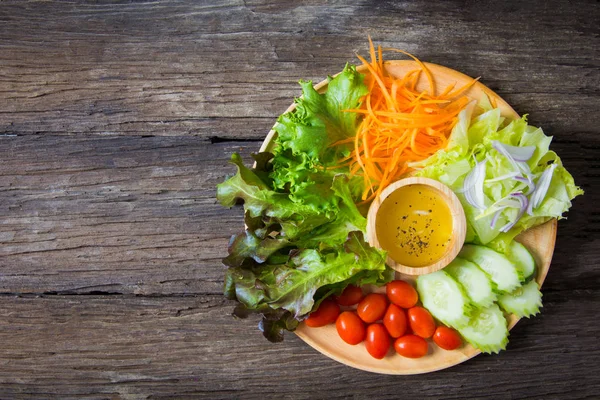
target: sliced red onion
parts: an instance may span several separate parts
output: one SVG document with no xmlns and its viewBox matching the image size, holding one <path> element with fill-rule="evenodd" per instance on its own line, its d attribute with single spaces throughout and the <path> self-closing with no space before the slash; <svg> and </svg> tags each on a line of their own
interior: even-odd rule
<svg viewBox="0 0 600 400">
<path fill-rule="evenodd" d="M 464 180 L 462 190 L 457 191 L 460 193 L 464 193 L 466 199 L 469 204 L 478 209 L 483 210 L 485 209 L 485 197 L 483 191 L 483 184 L 485 179 L 486 169 L 486 159 L 480 162 L 476 162 L 476 164 Z"/>
<path fill-rule="evenodd" d="M 530 146 L 518 147 L 505 144 L 495 140 L 492 143 L 492 147 L 507 158 L 515 170 L 516 172 L 521 170 L 526 173 L 530 173 L 530 169 L 528 165 L 525 161 L 529 160 L 532 156 L 536 148 L 535 146 Z"/>
<path fill-rule="evenodd" d="M 510 154 L 512 158 L 516 161 L 523 162 L 528 161 L 532 157 L 534 152 L 535 152 L 536 146 L 514 146 L 501 143 L 506 150 L 508 154 Z"/>
<path fill-rule="evenodd" d="M 513 167 L 515 171 L 519 171 L 520 169 L 518 165 L 514 159 L 505 147 L 506 146 L 502 143 L 498 141 L 494 140 L 493 142 L 492 140 L 492 147 L 507 158 Z"/>
<path fill-rule="evenodd" d="M 493 230 L 502 212 L 507 207 L 503 207 L 499 209 L 495 212 L 495 213 L 490 224 L 490 226 Z"/>
<path fill-rule="evenodd" d="M 531 170 L 529 166 L 526 162 L 517 161 L 516 163 L 517 165 L 526 175 L 531 174 Z"/>
<path fill-rule="evenodd" d="M 486 180 L 486 159 L 477 163 L 464 180 L 463 187 L 459 192 L 464 193 L 466 201 L 472 206 L 481 210 L 486 210 L 478 218 L 494 213 L 490 225 L 493 230 L 505 209 L 517 209 L 517 214 L 515 218 L 500 228 L 500 232 L 507 232 L 514 227 L 526 212 L 532 214 L 533 209 L 539 206 L 547 194 L 556 164 L 552 165 L 543 172 L 536 184 L 530 168 L 526 161 L 530 160 L 536 150 L 536 146 L 525 146 L 521 147 L 508 145 L 495 140 L 492 143 L 492 147 L 506 158 L 513 168 L 512 172 Z M 507 179 L 512 179 L 524 184 L 523 191 L 514 192 L 496 202 L 488 208 L 485 207 L 485 195 L 483 191 L 484 182 L 490 183 L 503 181 Z"/>
<path fill-rule="evenodd" d="M 523 215 L 528 207 L 529 201 L 527 197 L 523 193 L 517 192 L 515 193 L 511 193 L 510 197 L 514 198 L 518 200 L 520 204 L 519 212 L 514 220 L 508 223 L 501 228 L 500 229 L 501 232 L 508 232 L 519 220 Z"/>
<path fill-rule="evenodd" d="M 506 208 L 506 207 L 515 208 L 520 208 L 520 203 L 518 200 L 514 199 L 512 195 L 510 195 L 500 200 L 495 203 L 496 206 Z"/>
<path fill-rule="evenodd" d="M 531 215 L 533 214 L 533 209 L 538 207 L 542 202 L 546 195 L 550 185 L 553 175 L 553 173 L 558 164 L 554 163 L 547 167 L 543 172 L 541 176 L 538 180 L 536 187 L 531 196 L 530 203 L 527 209 L 528 214 Z"/>
<path fill-rule="evenodd" d="M 520 203 L 520 207 L 523 208 L 523 204 L 527 205 L 528 201 L 528 198 L 521 192 L 515 192 L 510 194 L 510 195 L 512 198 L 516 198 L 519 202 Z"/>
<path fill-rule="evenodd" d="M 486 181 L 484 182 L 491 183 L 501 181 L 507 179 L 513 178 L 517 177 L 520 173 L 521 172 L 516 171 L 491 179 L 484 180 Z"/>
<path fill-rule="evenodd" d="M 485 196 L 483 191 L 483 187 L 486 174 L 486 162 L 485 160 L 480 163 L 478 163 L 477 168 L 479 168 L 480 172 L 477 177 L 474 183 L 474 198 L 476 205 L 479 209 L 485 209 Z"/>
<path fill-rule="evenodd" d="M 464 180 L 462 189 L 457 190 L 456 193 L 463 193 L 468 191 L 472 189 L 473 187 L 478 174 L 481 172 L 478 168 L 480 164 L 479 162 L 475 161 L 476 163 L 475 167 L 472 168 L 467 175 Z"/>
<path fill-rule="evenodd" d="M 528 196 L 534 192 L 536 186 L 533 181 L 529 175 L 524 176 L 526 177 L 520 176 L 515 176 L 515 178 L 514 179 L 524 183 L 528 186 L 528 191 L 524 195 Z"/>
</svg>

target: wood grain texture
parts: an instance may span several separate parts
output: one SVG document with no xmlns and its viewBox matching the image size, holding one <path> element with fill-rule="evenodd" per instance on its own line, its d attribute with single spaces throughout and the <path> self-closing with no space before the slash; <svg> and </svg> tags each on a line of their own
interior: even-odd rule
<svg viewBox="0 0 600 400">
<path fill-rule="evenodd" d="M 82 293 L 98 291 L 141 294 L 167 293 L 172 294 L 221 293 L 223 270 L 220 260 L 226 255 L 227 241 L 232 234 L 242 229 L 243 219 L 239 212 L 230 212 L 216 203 L 216 184 L 222 181 L 226 172 L 233 173 L 227 162 L 231 153 L 237 151 L 248 158 L 250 145 L 231 143 L 212 144 L 191 138 L 140 138 L 120 137 L 56 138 L 32 137 L 0 138 L 0 153 L 4 155 L 0 168 L 0 213 L 3 217 L 0 232 L 0 257 L 2 265 L 1 291 L 7 293 L 33 293 L 56 292 Z"/>
<path fill-rule="evenodd" d="M 592 361 L 599 359 L 600 351 L 596 345 L 597 325 L 594 319 L 580 319 L 579 310 L 598 307 L 600 299 L 595 291 L 574 291 L 569 298 L 554 292 L 546 293 L 544 313 L 533 320 L 523 320 L 512 332 L 508 350 L 497 356 L 481 356 L 453 368 L 424 376 L 396 377 L 367 373 L 344 366 L 323 356 L 290 334 L 283 343 L 274 345 L 256 334 L 256 319 L 236 320 L 225 312 L 230 305 L 223 297 L 207 295 L 176 297 L 102 296 L 3 296 L 0 300 L 0 335 L 3 345 L 0 349 L 0 398 L 76 397 L 97 398 L 204 398 L 208 399 L 251 398 L 313 399 L 318 398 L 396 398 L 398 393 L 411 398 L 507 398 L 511 397 L 570 398 L 594 394 L 599 388 Z M 573 360 L 573 355 L 586 353 L 586 359 Z M 540 375 L 545 379 L 545 385 L 539 385 Z M 563 324 L 550 323 L 559 318 Z"/>
<path fill-rule="evenodd" d="M 114 4 L 89 4 L 77 2 L 4 2 L 0 10 L 0 64 L 2 71 L 0 97 L 0 130 L 12 134 L 190 135 L 261 139 L 275 117 L 299 94 L 298 79 L 320 81 L 349 61 L 357 63 L 354 52 L 366 53 L 368 33 L 381 45 L 403 48 L 428 61 L 453 68 L 470 76 L 481 76 L 483 82 L 493 90 L 501 89 L 503 97 L 520 113 L 529 112 L 533 119 L 554 130 L 572 129 L 570 118 L 581 120 L 580 130 L 594 132 L 596 124 L 589 116 L 594 107 L 581 107 L 584 102 L 593 103 L 599 84 L 598 69 L 597 23 L 598 7 L 595 1 L 580 1 L 576 7 L 561 1 L 537 1 L 525 3 L 500 2 L 483 5 L 470 1 L 429 2 L 425 1 L 337 2 L 314 1 L 250 2 L 229 0 L 220 2 L 126 2 Z"/>
<path fill-rule="evenodd" d="M 525 2 L 427 1 L 178 1 L 91 2 L 3 1 L 0 6 L 0 340 L 0 398 L 121 399 L 172 398 L 243 399 L 408 398 L 595 398 L 600 388 L 600 360 L 597 342 L 598 330 L 600 243 L 600 121 L 597 114 L 600 83 L 599 7 L 597 1 L 563 2 L 558 0 Z M 453 368 L 424 376 L 388 377 L 351 369 L 323 356 L 291 334 L 278 346 L 267 342 L 256 329 L 257 319 L 235 320 L 229 315 L 234 305 L 222 298 L 223 258 L 229 236 L 242 228 L 241 208 L 223 209 L 214 201 L 215 185 L 235 170 L 227 161 L 231 152 L 239 151 L 248 162 L 277 118 L 300 93 L 298 79 L 320 80 L 342 69 L 346 62 L 356 62 L 354 52 L 366 53 L 368 33 L 380 44 L 405 49 L 425 60 L 475 76 L 555 138 L 552 145 L 585 193 L 559 227 L 555 253 L 543 290 L 544 306 L 541 316 L 521 321 L 512 332 L 508 350 L 497 356 L 479 356 Z"/>
</svg>

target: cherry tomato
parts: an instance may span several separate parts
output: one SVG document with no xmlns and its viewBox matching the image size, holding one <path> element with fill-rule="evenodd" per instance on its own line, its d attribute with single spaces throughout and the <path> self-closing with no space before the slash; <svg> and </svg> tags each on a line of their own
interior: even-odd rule
<svg viewBox="0 0 600 400">
<path fill-rule="evenodd" d="M 342 306 L 351 306 L 359 303 L 363 297 L 363 293 L 361 288 L 353 285 L 348 285 L 344 290 L 337 298 L 337 303 Z"/>
<path fill-rule="evenodd" d="M 460 336 L 457 331 L 451 328 L 444 326 L 438 326 L 433 336 L 433 341 L 441 348 L 447 350 L 454 350 L 462 345 L 462 341 Z"/>
<path fill-rule="evenodd" d="M 386 311 L 388 302 L 386 296 L 382 294 L 376 293 L 370 293 L 361 300 L 358 305 L 357 310 L 358 315 L 364 322 L 368 323 L 372 323 L 378 320 L 382 319 Z"/>
<path fill-rule="evenodd" d="M 436 328 L 435 322 L 429 311 L 422 307 L 413 307 L 408 310 L 408 318 L 410 326 L 414 334 L 423 338 L 427 338 L 431 337 L 434 333 Z"/>
<path fill-rule="evenodd" d="M 405 335 L 395 340 L 394 344 L 394 348 L 396 352 L 400 355 L 404 357 L 411 358 L 419 358 L 425 356 L 428 352 L 428 345 L 426 340 L 421 337 L 414 335 Z"/>
<path fill-rule="evenodd" d="M 401 308 L 394 304 L 390 304 L 383 319 L 383 323 L 389 333 L 391 337 L 396 338 L 403 336 L 406 332 L 407 328 L 407 319 L 405 311 Z"/>
<path fill-rule="evenodd" d="M 306 325 L 310 327 L 321 327 L 335 322 L 337 318 L 340 313 L 340 308 L 338 304 L 333 300 L 328 298 L 322 301 L 317 310 L 311 313 L 305 321 Z"/>
<path fill-rule="evenodd" d="M 387 295 L 391 302 L 403 308 L 407 309 L 415 306 L 418 300 L 418 294 L 414 287 L 408 283 L 399 279 L 394 281 L 390 282 L 386 285 L 386 291 Z"/>
<path fill-rule="evenodd" d="M 353 345 L 360 343 L 365 339 L 366 331 L 365 325 L 355 312 L 349 311 L 343 311 L 338 317 L 336 321 L 336 328 L 339 335 L 346 343 Z"/>
<path fill-rule="evenodd" d="M 377 359 L 383 359 L 390 349 L 391 341 L 389 334 L 384 325 L 379 323 L 368 325 L 367 329 L 365 342 L 365 346 L 370 355 Z"/>
</svg>

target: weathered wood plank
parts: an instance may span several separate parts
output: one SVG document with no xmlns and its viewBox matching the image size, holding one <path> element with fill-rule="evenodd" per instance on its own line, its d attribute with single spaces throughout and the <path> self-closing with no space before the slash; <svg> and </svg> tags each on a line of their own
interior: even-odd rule
<svg viewBox="0 0 600 400">
<path fill-rule="evenodd" d="M 232 152 L 239 151 L 249 159 L 249 151 L 257 151 L 260 143 L 240 142 L 211 144 L 196 138 L 97 138 L 0 137 L 0 152 L 4 161 L 0 164 L 0 291 L 7 293 L 79 292 L 102 291 L 139 294 L 166 293 L 221 293 L 223 269 L 220 259 L 225 256 L 229 236 L 243 228 L 242 209 L 230 211 L 216 203 L 216 184 L 235 171 L 227 162 Z"/>
<path fill-rule="evenodd" d="M 600 388 L 600 367 L 596 333 L 595 310 L 600 304 L 598 291 L 573 291 L 569 297 L 548 292 L 543 313 L 534 319 L 522 321 L 512 333 L 508 350 L 497 356 L 479 356 L 454 368 L 422 376 L 378 376 L 346 367 L 319 354 L 291 334 L 280 344 L 274 345 L 266 341 L 256 329 L 254 319 L 239 321 L 228 315 L 231 305 L 220 296 L 172 297 L 149 298 L 130 296 L 86 296 L 0 297 L 0 398 L 38 398 L 42 397 L 135 398 L 192 397 L 216 399 L 227 398 L 346 398 L 352 394 L 356 398 L 390 398 L 402 393 L 402 397 L 462 399 L 466 398 L 567 398 L 582 397 Z"/>
<path fill-rule="evenodd" d="M 4 3 L 0 11 L 0 70 L 0 134 L 20 134 L 185 135 L 260 138 L 299 92 L 298 79 L 320 80 L 342 69 L 346 62 L 357 62 L 354 52 L 366 53 L 368 33 L 381 45 L 407 49 L 425 60 L 449 66 L 473 76 L 482 76 L 482 81 L 505 97 L 520 113 L 530 113 L 533 121 L 557 132 L 573 132 L 573 121 L 577 121 L 576 131 L 595 131 L 599 119 L 594 118 L 600 78 L 598 71 L 600 52 L 596 44 L 598 8 L 594 1 L 581 2 L 575 7 L 560 1 L 524 3 L 517 7 L 503 3 L 483 6 L 478 3 L 405 1 L 356 4 L 318 1 L 273 3 L 229 1 L 216 5 L 206 2 L 168 2 L 157 3 L 95 4 L 48 2 Z"/>
</svg>

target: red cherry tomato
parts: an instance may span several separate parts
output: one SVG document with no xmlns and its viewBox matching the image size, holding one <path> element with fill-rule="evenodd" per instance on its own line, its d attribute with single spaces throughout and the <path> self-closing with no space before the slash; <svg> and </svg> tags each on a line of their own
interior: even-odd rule
<svg viewBox="0 0 600 400">
<path fill-rule="evenodd" d="M 411 358 L 419 358 L 425 356 L 428 352 L 428 345 L 426 340 L 418 336 L 414 335 L 405 335 L 395 340 L 394 344 L 394 348 L 396 352 L 400 355 L 404 357 Z"/>
<path fill-rule="evenodd" d="M 408 310 L 408 318 L 410 326 L 414 334 L 423 338 L 427 338 L 431 337 L 434 333 L 436 328 L 435 322 L 433 318 L 429 312 L 425 308 L 416 306 L 418 307 L 413 307 Z"/>
<path fill-rule="evenodd" d="M 405 311 L 401 308 L 394 304 L 390 304 L 383 319 L 383 323 L 389 333 L 391 337 L 396 338 L 403 336 L 406 332 L 407 328 L 407 319 Z"/>
<path fill-rule="evenodd" d="M 336 328 L 339 335 L 346 343 L 353 345 L 360 343 L 365 339 L 366 331 L 364 322 L 359 318 L 357 314 L 351 311 L 343 311 L 338 317 L 336 321 Z"/>
<path fill-rule="evenodd" d="M 353 285 L 348 285 L 344 290 L 337 298 L 337 303 L 342 306 L 351 306 L 359 303 L 363 297 L 363 292 L 361 288 Z"/>
<path fill-rule="evenodd" d="M 391 302 L 403 308 L 407 309 L 415 306 L 418 300 L 418 294 L 414 287 L 408 283 L 399 279 L 394 281 L 390 282 L 386 285 L 386 293 Z"/>
<path fill-rule="evenodd" d="M 358 305 L 357 310 L 358 315 L 364 322 L 368 323 L 372 323 L 378 320 L 382 319 L 386 311 L 388 302 L 386 296 L 382 294 L 376 293 L 370 293 L 361 300 Z"/>
<path fill-rule="evenodd" d="M 365 342 L 365 346 L 367 350 L 371 356 L 377 359 L 381 359 L 385 357 L 389 350 L 391 344 L 391 340 L 387 330 L 383 325 L 379 323 L 368 325 Z"/>
<path fill-rule="evenodd" d="M 441 348 L 447 350 L 454 350 L 462 345 L 462 341 L 460 336 L 457 331 L 451 328 L 444 326 L 438 326 L 433 336 L 433 341 Z"/>
<path fill-rule="evenodd" d="M 337 318 L 340 313 L 340 308 L 338 304 L 333 300 L 328 298 L 322 301 L 317 310 L 311 313 L 305 321 L 306 325 L 310 327 L 321 327 L 335 322 Z"/>
</svg>

